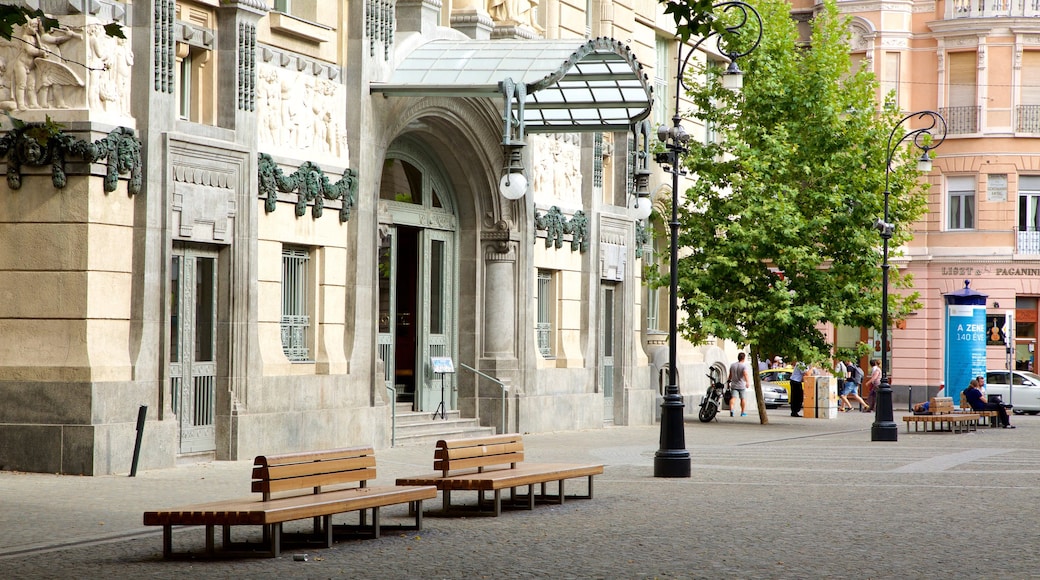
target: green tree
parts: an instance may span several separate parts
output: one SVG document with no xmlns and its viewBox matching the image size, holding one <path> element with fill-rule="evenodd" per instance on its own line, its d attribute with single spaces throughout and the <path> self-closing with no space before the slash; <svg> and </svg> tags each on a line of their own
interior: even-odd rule
<svg viewBox="0 0 1040 580">
<path fill-rule="evenodd" d="M 747 77 L 742 95 L 727 93 L 711 69 L 690 92 L 698 118 L 716 127 L 719 137 L 716 143 L 691 145 L 684 167 L 698 178 L 686 194 L 689 204 L 680 209 L 679 297 L 687 317 L 682 326 L 683 336 L 697 343 L 712 335 L 752 346 L 752 363 L 756 369 L 763 347 L 803 361 L 829 361 L 831 347 L 819 329 L 822 324 L 880 327 L 881 237 L 871 226 L 882 214 L 888 136 L 902 115 L 891 106 L 878 107 L 875 98 L 877 82 L 871 73 L 852 69 L 849 53 L 847 20 L 839 15 L 833 0 L 827 0 L 812 24 L 811 46 L 800 46 L 789 3 L 782 0 L 763 0 L 755 5 L 764 22 L 761 44 L 739 62 Z M 913 236 L 909 226 L 924 214 L 926 201 L 912 154 L 904 146 L 894 156 L 890 181 L 890 222 L 896 224 L 890 257 Z M 916 292 L 891 292 L 890 311 L 896 319 L 917 306 Z M 909 289 L 912 281 L 893 267 L 890 272 L 891 287 Z M 756 395 L 763 410 L 760 382 L 756 373 Z"/>
<path fill-rule="evenodd" d="M 47 17 L 42 10 L 4 4 L 0 4 L 0 39 L 12 40 L 13 31 L 15 26 L 23 25 L 31 18 L 39 18 L 45 31 L 58 26 L 59 20 Z M 108 23 L 103 26 L 107 35 L 119 38 L 125 38 L 122 27 L 115 23 Z"/>
</svg>

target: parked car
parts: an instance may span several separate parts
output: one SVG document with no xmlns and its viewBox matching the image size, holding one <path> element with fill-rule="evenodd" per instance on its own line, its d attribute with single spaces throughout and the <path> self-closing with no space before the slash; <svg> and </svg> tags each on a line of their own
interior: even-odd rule
<svg viewBox="0 0 1040 580">
<path fill-rule="evenodd" d="M 1034 373 L 1026 371 L 1013 371 L 1011 380 L 1009 382 L 1009 372 L 1005 370 L 987 370 L 985 390 L 987 395 L 1000 395 L 1004 404 L 1013 404 L 1013 411 L 1017 414 L 1027 413 L 1033 415 L 1040 413 L 1040 376 Z"/>
<path fill-rule="evenodd" d="M 791 367 L 782 367 L 774 369 L 766 369 L 759 372 L 762 385 L 763 397 L 767 409 L 773 409 L 789 403 L 790 376 L 792 371 Z"/>
</svg>

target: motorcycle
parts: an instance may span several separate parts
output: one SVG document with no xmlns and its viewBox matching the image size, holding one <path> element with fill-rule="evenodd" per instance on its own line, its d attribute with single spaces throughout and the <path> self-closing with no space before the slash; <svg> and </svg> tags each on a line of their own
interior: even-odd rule
<svg viewBox="0 0 1040 580">
<path fill-rule="evenodd" d="M 724 406 L 728 404 L 729 398 L 728 390 L 723 382 L 716 377 L 709 374 L 708 376 L 710 385 L 706 393 L 701 399 L 698 417 L 701 422 L 709 422 L 715 419 L 716 415 Z"/>
</svg>

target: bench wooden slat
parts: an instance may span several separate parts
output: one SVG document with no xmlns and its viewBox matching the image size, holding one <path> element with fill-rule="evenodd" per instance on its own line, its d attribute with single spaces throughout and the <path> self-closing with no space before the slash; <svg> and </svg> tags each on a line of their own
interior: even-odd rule
<svg viewBox="0 0 1040 580">
<path fill-rule="evenodd" d="M 548 464 L 522 464 L 515 468 L 466 473 L 455 473 L 446 477 L 438 473 L 396 479 L 397 485 L 434 485 L 443 490 L 474 491 L 489 491 L 519 487 L 546 482 L 603 474 L 604 469 L 602 465 Z"/>
<path fill-rule="evenodd" d="M 163 557 L 172 557 L 172 525 L 202 525 L 207 527 L 207 554 L 213 554 L 213 526 L 224 526 L 224 549 L 230 546 L 230 527 L 241 525 L 264 525 L 264 544 L 270 556 L 278 557 L 281 546 L 281 523 L 314 518 L 316 535 L 323 527 L 324 543 L 330 547 L 333 538 L 331 515 L 355 511 L 361 512 L 359 528 L 370 532 L 377 538 L 380 533 L 379 507 L 408 503 L 415 518 L 415 526 L 406 529 L 421 529 L 422 501 L 436 497 L 437 488 L 433 486 L 369 486 L 368 482 L 376 477 L 374 450 L 370 446 L 319 451 L 255 457 L 251 489 L 262 494 L 262 499 L 250 498 L 204 503 L 144 513 L 144 525 L 163 525 Z M 372 510 L 372 526 L 366 526 L 366 510 Z"/>
<path fill-rule="evenodd" d="M 526 499 L 529 510 L 534 507 L 536 494 L 533 486 L 541 484 L 541 493 L 536 496 L 544 500 L 553 499 L 562 504 L 567 497 L 591 499 L 593 490 L 593 476 L 603 474 L 603 466 L 591 464 L 523 464 L 523 439 L 518 433 L 494 436 L 437 441 L 434 455 L 434 467 L 438 473 L 396 479 L 397 485 L 433 485 L 442 491 L 444 511 L 449 512 L 451 505 L 450 495 L 452 491 L 479 491 L 478 508 L 484 503 L 484 492 L 494 492 L 493 513 L 497 516 L 501 511 L 501 491 L 509 488 L 512 501 L 517 501 L 516 488 L 528 487 Z M 564 480 L 587 477 L 587 495 L 565 495 Z M 552 496 L 546 493 L 546 484 L 556 482 L 558 493 Z"/>
<path fill-rule="evenodd" d="M 506 443 L 461 446 L 438 448 L 438 451 L 444 451 L 438 454 L 441 458 L 452 459 L 462 459 L 483 456 L 514 454 L 522 454 L 524 449 L 522 441 L 515 441 Z"/>
<path fill-rule="evenodd" d="M 364 469 L 347 472 L 324 473 L 307 476 L 302 476 L 285 479 L 259 480 L 252 482 L 251 491 L 262 493 L 278 493 L 325 486 L 332 486 L 356 483 L 375 478 L 376 469 Z"/>
<path fill-rule="evenodd" d="M 180 507 L 170 510 L 157 510 L 144 513 L 144 525 L 267 525 L 317 517 L 333 513 L 340 513 L 384 506 L 390 500 L 394 503 L 405 503 L 436 498 L 437 490 L 432 486 L 372 486 L 364 488 L 357 488 L 282 498 L 266 501 L 257 501 L 253 498 Z"/>
</svg>

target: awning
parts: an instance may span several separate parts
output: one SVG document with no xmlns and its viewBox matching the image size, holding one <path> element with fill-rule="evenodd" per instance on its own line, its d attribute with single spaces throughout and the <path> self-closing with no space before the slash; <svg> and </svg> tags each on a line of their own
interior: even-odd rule
<svg viewBox="0 0 1040 580">
<path fill-rule="evenodd" d="M 522 119 L 518 132 L 521 139 L 524 132 L 625 131 L 649 115 L 652 102 L 652 88 L 632 51 L 621 42 L 609 38 L 559 40 L 433 40 L 418 47 L 399 64 L 390 80 L 385 83 L 372 83 L 370 91 L 395 96 L 425 96 L 504 97 L 506 116 Z"/>
</svg>

